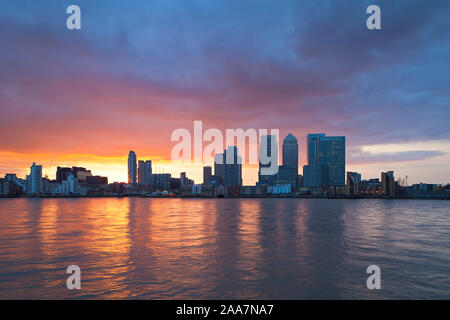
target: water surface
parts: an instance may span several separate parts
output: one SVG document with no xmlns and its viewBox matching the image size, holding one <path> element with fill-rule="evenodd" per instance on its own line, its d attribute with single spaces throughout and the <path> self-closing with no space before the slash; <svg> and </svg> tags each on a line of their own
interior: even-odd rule
<svg viewBox="0 0 450 320">
<path fill-rule="evenodd" d="M 0 299 L 60 299 L 75 298 L 104 299 L 385 299 L 450 299 L 450 201 L 404 200 L 280 199 L 157 199 L 135 198 L 86 198 L 82 199 L 0 199 Z M 68 290 L 66 286 L 66 267 L 77 264 L 81 268 L 82 290 Z M 368 290 L 366 286 L 366 267 L 376 263 L 381 269 L 381 290 Z"/>
</svg>

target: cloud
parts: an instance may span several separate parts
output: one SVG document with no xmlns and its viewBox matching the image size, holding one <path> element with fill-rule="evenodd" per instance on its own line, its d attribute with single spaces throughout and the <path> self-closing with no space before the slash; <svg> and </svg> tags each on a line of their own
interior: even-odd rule
<svg viewBox="0 0 450 320">
<path fill-rule="evenodd" d="M 375 153 L 368 152 L 350 153 L 348 155 L 348 162 L 352 164 L 360 164 L 383 163 L 387 163 L 402 162 L 422 160 L 428 159 L 445 155 L 445 153 L 441 151 L 421 150 L 414 151 L 389 152 Z"/>
<path fill-rule="evenodd" d="M 29 2 L 27 9 L 14 1 L 6 2 L 0 15 L 0 128 L 0 150 L 28 153 L 122 155 L 132 148 L 141 153 L 158 155 L 168 160 L 170 153 L 170 133 L 177 128 L 192 128 L 193 120 L 203 120 L 206 127 L 227 128 L 281 128 L 281 135 L 292 132 L 298 137 L 304 158 L 304 138 L 308 132 L 324 132 L 330 135 L 346 135 L 349 149 L 365 145 L 436 139 L 450 140 L 450 93 L 446 84 L 450 83 L 449 39 L 450 33 L 446 13 L 450 7 L 450 1 L 377 1 L 382 9 L 382 31 L 370 31 L 365 28 L 366 8 L 373 1 L 229 1 L 187 1 L 174 5 L 166 1 L 135 1 L 132 7 L 124 2 L 80 1 L 83 16 L 81 33 L 65 30 L 65 2 L 43 3 Z M 440 150 L 418 150 L 419 152 L 378 155 L 361 154 L 358 161 L 380 159 L 409 162 L 416 158 L 437 157 Z"/>
</svg>

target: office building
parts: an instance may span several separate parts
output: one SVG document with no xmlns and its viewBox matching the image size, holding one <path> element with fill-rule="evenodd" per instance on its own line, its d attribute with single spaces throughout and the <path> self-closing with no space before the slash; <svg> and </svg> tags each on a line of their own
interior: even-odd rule
<svg viewBox="0 0 450 320">
<path fill-rule="evenodd" d="M 258 185 L 274 185 L 276 182 L 278 170 L 278 141 L 276 135 L 262 135 L 260 139 L 259 146 L 259 162 L 258 181 Z M 276 163 L 272 163 L 273 160 Z"/>
<path fill-rule="evenodd" d="M 307 139 L 307 145 L 308 165 L 303 167 L 304 185 L 309 187 L 326 186 L 345 186 L 345 137 L 341 136 L 329 137 L 324 134 L 308 134 Z"/>
<path fill-rule="evenodd" d="M 290 184 L 294 187 L 297 183 L 298 169 L 298 143 L 296 138 L 290 132 L 283 140 L 282 152 L 283 165 L 279 167 L 277 179 L 277 184 Z"/>
<path fill-rule="evenodd" d="M 220 185 L 224 183 L 225 171 L 225 164 L 224 153 L 219 153 L 221 154 L 215 154 L 214 159 L 214 174 L 216 183 Z"/>
<path fill-rule="evenodd" d="M 212 180 L 212 170 L 211 166 L 204 166 L 203 169 L 203 184 L 209 184 Z"/>
<path fill-rule="evenodd" d="M 298 175 L 298 143 L 296 137 L 290 133 L 284 138 L 283 143 L 282 149 L 283 153 L 282 156 L 283 162 L 283 166 L 288 167 L 296 169 L 295 170 L 296 175 Z"/>
<path fill-rule="evenodd" d="M 283 166 L 279 166 L 277 175 L 275 180 L 276 184 L 289 184 L 294 187 L 297 183 L 297 176 L 296 169 L 295 167 L 287 166 L 281 165 Z"/>
<path fill-rule="evenodd" d="M 200 184 L 195 184 L 197 185 L 192 185 L 192 195 L 201 195 L 202 187 Z"/>
<path fill-rule="evenodd" d="M 229 146 L 224 152 L 224 158 L 225 162 L 224 167 L 224 185 L 227 186 L 237 186 L 235 185 L 242 186 L 242 159 L 238 154 L 238 150 L 236 146 Z"/>
</svg>

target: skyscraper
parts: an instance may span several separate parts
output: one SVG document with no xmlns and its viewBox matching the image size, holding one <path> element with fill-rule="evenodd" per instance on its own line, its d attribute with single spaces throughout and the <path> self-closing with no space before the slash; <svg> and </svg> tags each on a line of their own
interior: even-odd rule
<svg viewBox="0 0 450 320">
<path fill-rule="evenodd" d="M 138 163 L 138 180 L 139 184 L 144 185 L 149 185 L 150 183 L 150 176 L 152 173 L 152 164 L 151 160 L 139 160 Z"/>
<path fill-rule="evenodd" d="M 345 137 L 341 136 L 335 136 L 333 137 L 319 137 L 319 149 L 318 159 L 319 163 L 328 167 L 328 185 L 333 186 L 345 186 Z"/>
<path fill-rule="evenodd" d="M 34 162 L 30 168 L 30 193 L 34 194 L 36 193 L 40 193 L 42 190 L 42 165 L 36 165 Z"/>
<path fill-rule="evenodd" d="M 283 165 L 279 169 L 277 183 L 285 183 L 293 185 L 296 185 L 297 181 L 298 171 L 298 143 L 296 138 L 290 133 L 284 138 L 282 147 L 283 155 L 282 153 Z"/>
<path fill-rule="evenodd" d="M 260 185 L 272 185 L 276 183 L 276 178 L 278 170 L 278 141 L 276 135 L 264 135 L 260 137 L 259 148 L 259 160 L 258 183 Z M 272 174 L 267 174 L 266 170 L 267 171 L 273 171 L 267 169 L 272 168 L 276 168 Z M 271 160 L 266 163 L 262 160 L 267 158 Z M 262 149 L 265 143 L 266 150 Z M 271 163 L 273 159 L 275 163 Z"/>
<path fill-rule="evenodd" d="M 225 169 L 225 164 L 224 153 L 218 153 L 220 154 L 215 154 L 214 159 L 214 175 L 217 180 L 219 180 L 220 181 L 215 181 L 219 184 L 223 184 L 224 183 Z"/>
<path fill-rule="evenodd" d="M 319 134 L 308 134 L 307 137 L 307 159 L 308 165 L 317 163 L 318 147 L 318 139 L 321 137 L 325 137 L 325 134 L 321 133 Z"/>
<path fill-rule="evenodd" d="M 131 184 L 136 184 L 137 178 L 137 165 L 136 161 L 137 161 L 136 153 L 134 151 L 130 151 L 129 153 L 128 160 L 128 183 Z"/>
<path fill-rule="evenodd" d="M 307 140 L 308 165 L 304 166 L 304 185 L 312 187 L 317 186 L 345 186 L 345 136 L 340 136 L 328 137 L 323 134 L 308 134 Z"/>
<path fill-rule="evenodd" d="M 212 176 L 212 170 L 211 166 L 204 166 L 203 169 L 203 184 L 207 184 L 211 182 Z"/>
<path fill-rule="evenodd" d="M 229 146 L 224 152 L 224 158 L 225 162 L 224 169 L 224 185 L 228 186 L 235 185 L 242 185 L 242 162 L 241 158 L 238 154 L 238 148 L 235 146 Z"/>
</svg>

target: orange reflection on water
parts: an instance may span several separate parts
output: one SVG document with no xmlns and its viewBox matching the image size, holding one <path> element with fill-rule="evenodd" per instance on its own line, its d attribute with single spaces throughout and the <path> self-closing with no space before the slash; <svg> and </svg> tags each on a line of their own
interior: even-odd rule
<svg viewBox="0 0 450 320">
<path fill-rule="evenodd" d="M 82 248 L 87 254 L 96 256 L 95 263 L 89 266 L 96 275 L 101 274 L 100 279 L 96 278 L 96 289 L 100 292 L 107 292 L 106 298 L 125 298 L 129 296 L 129 292 L 127 286 L 127 278 L 131 268 L 129 256 L 130 248 L 129 225 L 129 213 L 130 207 L 128 199 L 107 198 L 100 202 L 99 199 L 90 199 L 84 207 L 84 211 L 74 210 L 74 215 L 80 215 L 78 221 L 87 225 L 82 229 L 86 231 L 81 238 Z M 89 269 L 85 274 L 89 279 Z"/>
</svg>

